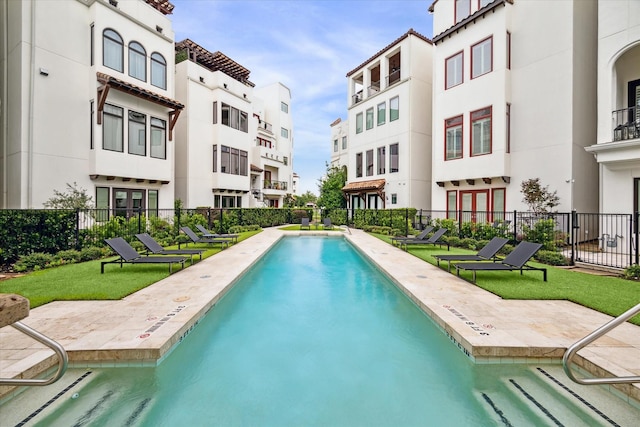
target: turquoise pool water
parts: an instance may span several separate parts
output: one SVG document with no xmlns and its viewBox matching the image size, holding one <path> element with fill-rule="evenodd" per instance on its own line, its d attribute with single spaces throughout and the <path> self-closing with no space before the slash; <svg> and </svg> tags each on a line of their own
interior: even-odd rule
<svg viewBox="0 0 640 427">
<path fill-rule="evenodd" d="M 194 330 L 157 368 L 109 369 L 93 373 L 90 385 L 65 402 L 53 415 L 39 421 L 42 426 L 70 425 L 211 426 L 481 426 L 506 425 L 500 411 L 488 403 L 487 397 L 506 394 L 506 378 L 529 375 L 526 368 L 474 364 L 405 296 L 342 238 L 299 237 L 283 239 L 257 263 L 207 315 Z M 509 403 L 523 425 L 538 425 L 538 419 L 526 404 Z"/>
</svg>

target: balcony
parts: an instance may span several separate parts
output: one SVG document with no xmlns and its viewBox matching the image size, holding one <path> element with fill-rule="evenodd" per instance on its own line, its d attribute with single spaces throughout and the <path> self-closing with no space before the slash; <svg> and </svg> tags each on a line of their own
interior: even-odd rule
<svg viewBox="0 0 640 427">
<path fill-rule="evenodd" d="M 369 97 L 374 95 L 379 92 L 380 92 L 380 80 L 373 82 L 372 83 L 368 88 L 367 91 L 367 96 Z"/>
<path fill-rule="evenodd" d="M 363 91 L 361 90 L 352 96 L 353 104 L 354 105 L 362 101 L 363 99 Z"/>
<path fill-rule="evenodd" d="M 272 130 L 272 126 L 271 124 L 259 119 L 258 122 L 258 130 L 264 131 L 271 134 L 273 133 Z"/>
<path fill-rule="evenodd" d="M 281 190 L 286 191 L 287 189 L 288 183 L 285 181 L 273 181 L 265 180 L 263 184 L 263 189 L 270 190 Z"/>
<path fill-rule="evenodd" d="M 630 107 L 614 111 L 612 112 L 613 126 L 613 141 L 629 140 L 634 139 L 640 139 L 640 106 L 638 107 Z"/>
<path fill-rule="evenodd" d="M 401 71 L 399 67 L 397 68 L 392 68 L 392 72 L 386 77 L 387 83 L 386 87 L 388 87 L 394 84 L 399 81 L 400 81 L 400 75 L 401 75 L 400 71 Z"/>
</svg>

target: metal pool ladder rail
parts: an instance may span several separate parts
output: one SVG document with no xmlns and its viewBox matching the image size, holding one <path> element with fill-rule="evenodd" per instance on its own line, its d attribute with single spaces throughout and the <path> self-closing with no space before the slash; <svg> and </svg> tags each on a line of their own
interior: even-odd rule
<svg viewBox="0 0 640 427">
<path fill-rule="evenodd" d="M 640 312 L 640 304 L 639 303 L 616 318 L 603 325 L 591 333 L 570 346 L 565 353 L 563 359 L 563 368 L 567 376 L 573 381 L 579 384 L 585 385 L 604 384 L 614 384 L 635 383 L 640 382 L 640 376 L 633 376 L 621 377 L 582 379 L 576 378 L 571 370 L 571 362 L 574 355 L 580 350 L 604 335 Z"/>
<path fill-rule="evenodd" d="M 54 375 L 48 379 L 30 379 L 0 378 L 0 385 L 5 386 L 43 386 L 51 384 L 55 382 L 62 377 L 66 370 L 68 365 L 68 355 L 64 348 L 58 343 L 37 331 L 19 321 L 28 316 L 29 308 L 29 303 L 27 299 L 19 295 L 7 294 L 0 294 L 0 327 L 6 326 L 10 325 L 21 332 L 52 349 L 56 354 L 58 358 L 58 368 Z"/>
</svg>

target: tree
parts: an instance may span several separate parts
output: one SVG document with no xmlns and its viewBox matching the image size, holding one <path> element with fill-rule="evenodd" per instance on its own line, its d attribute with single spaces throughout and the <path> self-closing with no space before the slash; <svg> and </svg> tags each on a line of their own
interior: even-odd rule
<svg viewBox="0 0 640 427">
<path fill-rule="evenodd" d="M 521 183 L 521 191 L 523 194 L 523 202 L 528 206 L 530 210 L 536 213 L 548 213 L 555 207 L 559 205 L 559 198 L 556 191 L 551 192 L 548 186 L 542 187 L 540 182 L 540 178 L 535 178 L 533 179 L 526 180 Z"/>
<path fill-rule="evenodd" d="M 309 191 L 307 191 L 307 192 L 296 197 L 295 204 L 295 206 L 300 207 L 305 207 L 307 203 L 316 203 L 318 198 L 317 197 L 317 196 Z"/>
<path fill-rule="evenodd" d="M 67 183 L 67 191 L 63 192 L 53 189 L 54 194 L 55 195 L 42 204 L 45 208 L 56 209 L 89 209 L 93 207 L 93 202 L 92 197 L 87 194 L 87 190 L 82 188 L 78 188 L 77 183 L 75 182 L 72 184 Z"/>
<path fill-rule="evenodd" d="M 319 180 L 318 184 L 320 195 L 317 201 L 318 206 L 324 207 L 329 209 L 346 207 L 346 200 L 343 196 L 342 189 L 347 181 L 347 172 L 346 167 L 338 167 L 327 164 L 327 172 L 325 177 Z"/>
</svg>

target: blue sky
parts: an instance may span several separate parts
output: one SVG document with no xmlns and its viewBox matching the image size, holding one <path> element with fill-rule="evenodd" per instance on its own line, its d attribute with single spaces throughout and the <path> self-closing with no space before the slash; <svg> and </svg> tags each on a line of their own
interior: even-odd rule
<svg viewBox="0 0 640 427">
<path fill-rule="evenodd" d="M 258 87 L 280 81 L 293 92 L 290 109 L 294 123 L 294 170 L 300 177 L 299 193 L 310 191 L 318 195 L 318 181 L 326 170 L 326 162 L 330 162 L 331 136 L 330 124 L 337 118 L 347 119 L 347 81 L 346 74 L 411 28 L 427 37 L 432 38 L 432 19 L 427 10 L 432 0 L 388 0 L 384 1 L 350 0 L 247 1 L 235 0 L 170 0 L 176 6 L 171 16 L 176 42 L 188 38 L 212 52 L 220 51 L 251 71 L 250 79 Z"/>
</svg>

